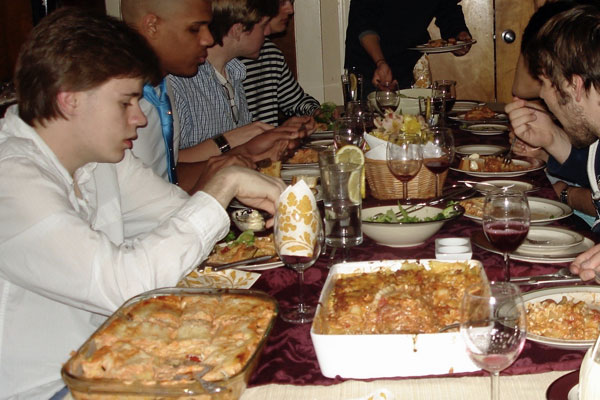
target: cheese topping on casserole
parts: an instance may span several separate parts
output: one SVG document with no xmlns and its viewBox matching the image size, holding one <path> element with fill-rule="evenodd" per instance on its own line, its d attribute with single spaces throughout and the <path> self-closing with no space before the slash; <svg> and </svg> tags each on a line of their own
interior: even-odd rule
<svg viewBox="0 0 600 400">
<path fill-rule="evenodd" d="M 472 267 L 467 263 L 450 263 L 431 261 L 429 270 L 422 265 L 405 263 L 400 270 L 381 269 L 371 273 L 343 274 L 337 277 L 332 290 L 323 307 L 319 322 L 323 334 L 402 334 L 435 333 L 442 327 L 459 321 L 461 299 L 466 288 L 481 281 L 481 270 L 477 267 Z"/>
<path fill-rule="evenodd" d="M 568 340 L 596 340 L 600 334 L 600 311 L 591 308 L 583 301 L 576 302 L 563 296 L 558 303 L 551 299 L 549 299 L 536 303 L 527 304 L 527 332 L 533 334 L 553 338 Z"/>
<path fill-rule="evenodd" d="M 257 297 L 232 294 L 193 296 L 162 296 L 141 301 L 124 310 L 122 318 L 117 318 L 103 330 L 94 335 L 92 348 L 96 349 L 90 354 L 78 354 L 73 363 L 73 371 L 80 371 L 83 378 L 104 378 L 125 381 L 147 381 L 152 384 L 158 381 L 178 383 L 193 382 L 197 376 L 208 381 L 227 379 L 241 371 L 256 350 L 275 312 L 273 303 Z"/>
</svg>

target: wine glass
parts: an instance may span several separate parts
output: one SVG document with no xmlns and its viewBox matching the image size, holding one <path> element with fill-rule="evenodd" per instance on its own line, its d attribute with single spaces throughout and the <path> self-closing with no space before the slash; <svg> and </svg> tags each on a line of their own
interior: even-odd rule
<svg viewBox="0 0 600 400">
<path fill-rule="evenodd" d="M 401 133 L 391 135 L 387 144 L 386 152 L 387 164 L 389 169 L 394 176 L 402 182 L 403 186 L 403 198 L 406 202 L 408 198 L 408 182 L 417 175 L 421 167 L 423 161 L 422 144 L 420 137 L 414 134 Z"/>
<path fill-rule="evenodd" d="M 447 170 L 452 162 L 455 151 L 453 135 L 451 129 L 443 127 L 429 127 L 424 132 L 423 162 L 427 169 L 436 175 L 435 184 L 435 196 L 438 197 L 442 195 L 442 190 L 439 184 L 441 174 Z"/>
<path fill-rule="evenodd" d="M 351 144 L 363 149 L 364 144 L 365 122 L 361 115 L 354 115 L 337 119 L 334 123 L 333 136 L 335 148 L 339 149 L 345 145 Z"/>
<path fill-rule="evenodd" d="M 492 283 L 472 286 L 467 289 L 464 295 L 461 306 L 461 315 L 460 332 L 471 360 L 479 367 L 489 372 L 491 377 L 491 400 L 499 400 L 499 372 L 511 365 L 516 359 L 522 350 L 526 337 L 526 313 L 522 298 L 519 290 L 515 285 L 508 282 L 490 282 Z"/>
<path fill-rule="evenodd" d="M 386 82 L 379 85 L 376 92 L 375 96 L 376 102 L 378 106 L 381 113 L 385 115 L 386 109 L 391 109 L 392 112 L 396 111 L 399 105 L 400 101 L 400 95 L 398 92 L 398 86 L 396 82 Z"/>
<path fill-rule="evenodd" d="M 310 245 L 313 249 L 306 256 L 294 255 L 289 255 L 289 246 L 291 238 L 285 234 L 286 225 L 289 226 L 290 224 L 299 226 L 306 225 L 306 215 L 298 213 L 288 214 L 282 216 L 277 212 L 275 216 L 274 228 L 275 248 L 280 258 L 285 265 L 298 273 L 298 303 L 293 307 L 282 312 L 281 316 L 284 321 L 299 324 L 311 322 L 313 320 L 316 308 L 305 303 L 304 296 L 304 271 L 313 265 L 321 253 L 321 249 L 323 242 L 323 233 L 321 219 L 318 209 L 312 211 L 312 220 L 316 225 L 316 234 L 312 239 Z M 297 245 L 308 247 L 306 243 L 301 243 L 295 240 L 294 244 Z M 280 221 L 280 218 L 291 219 L 284 222 Z"/>
<path fill-rule="evenodd" d="M 456 81 L 452 80 L 435 80 L 432 86 L 433 94 L 434 97 L 438 97 L 443 99 L 444 107 L 444 115 L 451 111 L 455 103 L 456 99 Z"/>
<path fill-rule="evenodd" d="M 525 194 L 518 190 L 509 188 L 491 191 L 487 194 L 484 201 L 483 214 L 483 229 L 487 238 L 494 247 L 503 252 L 505 264 L 505 272 L 504 277 L 505 281 L 509 281 L 510 277 L 509 252 L 515 251 L 521 244 L 527 235 L 529 230 L 530 220 L 530 211 L 527 198 Z"/>
</svg>

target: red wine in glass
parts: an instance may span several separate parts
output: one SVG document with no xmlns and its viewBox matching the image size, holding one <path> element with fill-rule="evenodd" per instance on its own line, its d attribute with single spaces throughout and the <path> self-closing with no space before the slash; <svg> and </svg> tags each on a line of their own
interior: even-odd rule
<svg viewBox="0 0 600 400">
<path fill-rule="evenodd" d="M 497 221 L 486 224 L 484 230 L 490 242 L 499 250 L 503 252 L 513 252 L 521 245 L 528 233 L 529 225 L 523 222 L 517 221 L 510 221 L 506 222 L 502 221 Z"/>
<path fill-rule="evenodd" d="M 424 165 L 433 173 L 437 175 L 442 173 L 446 171 L 449 167 L 450 163 L 447 158 L 443 157 L 441 158 L 436 158 L 424 159 Z"/>
</svg>

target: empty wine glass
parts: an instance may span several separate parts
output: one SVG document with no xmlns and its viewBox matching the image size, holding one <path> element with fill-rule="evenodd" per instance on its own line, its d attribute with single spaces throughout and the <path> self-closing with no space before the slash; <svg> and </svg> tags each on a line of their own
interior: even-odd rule
<svg viewBox="0 0 600 400">
<path fill-rule="evenodd" d="M 423 162 L 427 169 L 436 175 L 435 184 L 435 196 L 438 197 L 442 195 L 441 188 L 439 183 L 441 174 L 447 170 L 452 162 L 455 153 L 454 138 L 451 129 L 443 127 L 428 127 L 424 132 Z"/>
<path fill-rule="evenodd" d="M 417 175 L 421 167 L 423 161 L 422 144 L 420 137 L 414 134 L 395 134 L 391 135 L 387 144 L 386 155 L 388 168 L 394 176 L 402 182 L 403 188 L 403 199 L 407 202 L 408 196 L 408 182 Z"/>
<path fill-rule="evenodd" d="M 398 108 L 400 101 L 400 95 L 398 91 L 398 86 L 396 82 L 386 82 L 379 85 L 376 92 L 375 96 L 376 102 L 378 106 L 381 113 L 385 114 L 387 109 L 393 112 Z"/>
<path fill-rule="evenodd" d="M 519 289 L 513 284 L 506 282 L 492 282 L 488 284 L 482 284 L 469 287 L 464 294 L 461 306 L 461 317 L 460 332 L 471 360 L 479 367 L 489 372 L 491 377 L 491 400 L 499 400 L 499 389 L 498 385 L 499 373 L 514 362 L 522 350 L 526 337 L 526 312 Z"/>
<path fill-rule="evenodd" d="M 323 233 L 320 212 L 316 209 L 312 211 L 311 221 L 316 224 L 316 235 L 312 238 L 312 243 L 305 243 L 295 242 L 294 246 L 305 247 L 304 251 L 307 255 L 306 256 L 294 255 L 289 255 L 283 250 L 285 245 L 290 243 L 293 238 L 285 234 L 286 226 L 295 225 L 306 225 L 306 214 L 297 214 L 281 216 L 276 212 L 274 227 L 275 248 L 280 258 L 285 265 L 298 273 L 298 303 L 294 307 L 282 311 L 281 316 L 284 321 L 299 324 L 311 322 L 313 320 L 316 308 L 305 303 L 304 296 L 304 278 L 303 274 L 305 270 L 312 266 L 320 255 L 323 242 Z M 279 218 L 292 218 L 290 220 L 280 224 Z M 302 220 L 303 221 L 294 221 L 295 217 Z"/>
<path fill-rule="evenodd" d="M 483 211 L 483 230 L 490 243 L 499 250 L 503 252 L 505 264 L 504 278 L 505 282 L 510 280 L 510 264 L 509 253 L 516 250 L 521 244 L 527 235 L 529 230 L 530 222 L 530 211 L 526 194 L 516 189 L 500 189 L 489 192 L 485 197 Z"/>
</svg>

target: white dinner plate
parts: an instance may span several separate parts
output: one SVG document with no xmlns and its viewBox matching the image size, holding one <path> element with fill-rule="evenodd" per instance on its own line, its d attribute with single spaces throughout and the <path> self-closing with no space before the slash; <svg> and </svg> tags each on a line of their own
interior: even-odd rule
<svg viewBox="0 0 600 400">
<path fill-rule="evenodd" d="M 495 154 L 507 149 L 506 147 L 497 145 L 479 144 L 475 144 L 471 145 L 467 145 L 457 146 L 455 150 L 457 154 L 468 155 L 473 154 L 486 155 L 490 155 Z"/>
<path fill-rule="evenodd" d="M 485 195 L 491 190 L 496 190 L 491 185 L 496 186 L 494 187 L 499 188 L 509 187 L 513 189 L 519 190 L 526 193 L 535 191 L 540 188 L 531 183 L 517 180 L 499 180 L 489 180 L 481 181 L 481 184 L 476 184 L 475 187 L 478 191 Z"/>
<path fill-rule="evenodd" d="M 474 124 L 468 126 L 462 129 L 476 135 L 483 136 L 490 136 L 503 134 L 509 131 L 508 126 L 500 124 Z"/>
<path fill-rule="evenodd" d="M 545 198 L 528 196 L 528 202 L 530 209 L 530 220 L 532 225 L 543 225 L 569 217 L 573 214 L 573 209 L 569 206 L 561 202 Z M 469 214 L 465 212 L 464 216 L 477 221 L 483 220 L 480 216 Z"/>
<path fill-rule="evenodd" d="M 333 145 L 333 139 L 323 139 L 319 140 L 313 140 L 307 143 L 306 143 L 305 147 L 318 148 L 329 147 L 327 146 Z"/>
<path fill-rule="evenodd" d="M 560 251 L 577 245 L 583 242 L 584 237 L 578 233 L 565 228 L 541 226 L 531 226 L 526 238 L 517 251 L 526 251 L 531 253 L 546 254 L 552 252 Z"/>
<path fill-rule="evenodd" d="M 438 47 L 431 47 L 426 44 L 418 45 L 412 48 L 407 48 L 410 50 L 414 50 L 419 51 L 425 53 L 431 53 L 429 54 L 440 53 L 451 52 L 465 47 L 466 46 L 475 44 L 478 41 L 474 39 L 468 42 L 462 41 L 457 41 L 457 44 Z"/>
<path fill-rule="evenodd" d="M 333 139 L 333 131 L 331 130 L 327 130 L 329 131 L 317 131 L 310 135 L 310 138 L 314 140 L 327 139 Z"/>
<path fill-rule="evenodd" d="M 460 169 L 457 167 L 450 167 L 450 169 L 459 172 L 472 176 L 477 177 L 486 177 L 490 178 L 495 177 L 515 177 L 524 175 L 530 172 L 533 172 L 542 169 L 546 166 L 544 162 L 538 159 L 532 158 L 513 158 L 512 162 L 517 165 L 522 165 L 527 167 L 526 169 L 518 171 L 500 172 L 488 172 L 468 171 Z"/>
<path fill-rule="evenodd" d="M 565 295 L 568 300 L 579 301 L 583 301 L 593 308 L 600 311 L 600 287 L 596 286 L 563 286 L 536 290 L 521 294 L 525 305 L 537 303 L 549 299 L 559 302 Z M 594 344 L 595 340 L 567 340 L 552 338 L 531 334 L 528 332 L 526 338 L 532 341 L 557 348 L 566 349 L 575 349 L 584 350 L 590 347 Z"/>
<path fill-rule="evenodd" d="M 305 175 L 306 176 L 315 176 L 320 177 L 320 172 L 317 163 L 317 167 L 303 168 L 295 168 L 285 169 L 281 170 L 281 177 L 283 181 L 290 182 L 293 176 Z"/>
<path fill-rule="evenodd" d="M 485 105 L 486 103 L 485 102 L 481 102 L 468 100 L 456 100 L 454 106 L 453 106 L 451 111 L 456 112 L 466 112 L 476 107 Z"/>
<path fill-rule="evenodd" d="M 517 249 L 517 251 L 510 253 L 511 260 L 517 260 L 526 262 L 548 264 L 572 262 L 578 255 L 594 246 L 595 243 L 590 238 L 585 238 L 582 242 L 576 246 L 571 247 L 561 251 L 553 252 L 548 254 L 530 253 Z M 481 230 L 474 233 L 472 237 L 472 243 L 479 247 L 496 254 L 502 255 L 503 253 L 494 248 L 489 242 L 482 230 Z"/>
<path fill-rule="evenodd" d="M 296 164 L 288 163 L 283 163 L 282 165 L 282 169 L 295 169 L 293 170 L 302 169 L 315 169 L 315 167 L 318 171 L 318 163 L 294 163 Z"/>
</svg>

